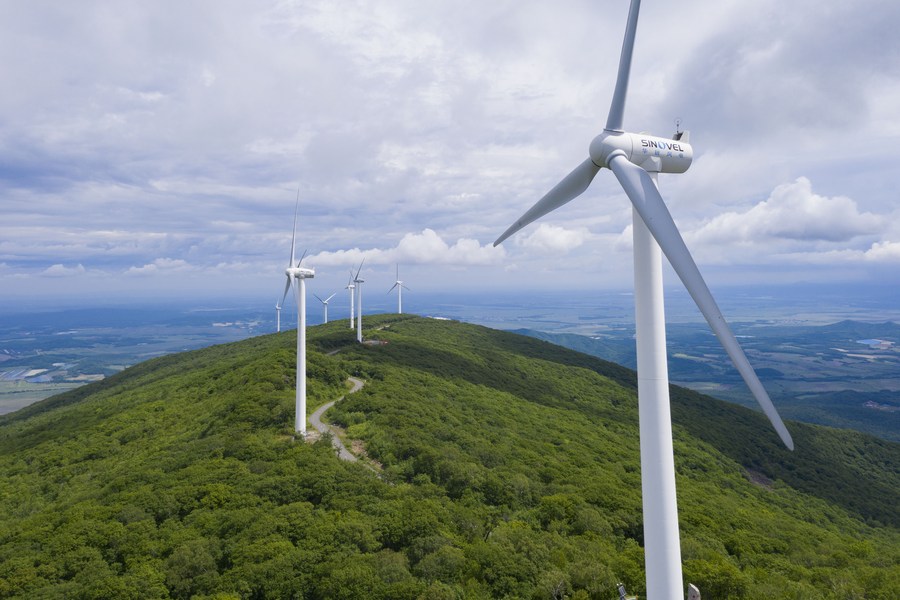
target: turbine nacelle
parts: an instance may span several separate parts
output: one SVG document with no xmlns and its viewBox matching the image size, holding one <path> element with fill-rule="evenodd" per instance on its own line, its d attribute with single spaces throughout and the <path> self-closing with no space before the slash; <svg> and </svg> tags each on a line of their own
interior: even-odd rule
<svg viewBox="0 0 900 600">
<path fill-rule="evenodd" d="M 685 173 L 692 163 L 693 151 L 690 144 L 679 139 L 668 139 L 645 134 L 638 134 L 606 130 L 593 139 L 589 147 L 589 156 L 596 167 L 609 167 L 609 160 L 614 152 L 621 151 L 630 162 L 642 167 L 645 171 L 659 173 Z"/>
<path fill-rule="evenodd" d="M 304 279 L 310 278 L 314 278 L 315 274 L 315 270 L 311 268 L 306 268 L 297 266 L 299 267 L 289 267 L 285 269 L 285 273 L 289 278 Z"/>
</svg>

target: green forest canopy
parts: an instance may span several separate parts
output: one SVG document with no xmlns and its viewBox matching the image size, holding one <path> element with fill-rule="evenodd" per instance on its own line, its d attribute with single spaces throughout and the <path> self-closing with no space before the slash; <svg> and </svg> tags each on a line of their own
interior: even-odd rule
<svg viewBox="0 0 900 600">
<path fill-rule="evenodd" d="M 366 379 L 366 387 L 337 404 L 327 415 L 365 445 L 369 466 L 338 461 L 328 439 L 303 444 L 292 437 L 295 331 L 150 360 L 109 378 L 0 417 L 0 597 L 133 598 L 614 598 L 618 580 L 638 594 L 644 585 L 635 377 L 628 369 L 536 340 L 472 325 L 413 317 L 365 317 L 366 337 L 383 343 L 359 346 L 344 321 L 309 328 L 309 410 L 343 394 L 349 374 Z M 699 586 L 705 598 L 900 598 L 900 540 L 896 507 L 900 446 L 857 433 L 789 423 L 798 450 L 784 450 L 762 414 L 673 387 L 676 462 L 685 578 Z"/>
</svg>

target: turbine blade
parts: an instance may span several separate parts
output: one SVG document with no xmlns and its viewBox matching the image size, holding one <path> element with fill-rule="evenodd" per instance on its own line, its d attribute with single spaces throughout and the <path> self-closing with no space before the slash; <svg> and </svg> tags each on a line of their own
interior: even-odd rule
<svg viewBox="0 0 900 600">
<path fill-rule="evenodd" d="M 614 154 L 608 163 L 638 213 L 645 223 L 746 383 L 786 447 L 793 450 L 794 446 L 790 434 L 724 318 L 682 238 L 653 180 L 647 172 L 627 160 L 623 154 Z"/>
<path fill-rule="evenodd" d="M 324 301 L 326 303 L 332 299 L 336 294 L 338 292 L 336 292 L 332 294 Z"/>
<path fill-rule="evenodd" d="M 314 297 L 320 301 L 320 302 L 324 303 L 325 301 L 322 300 L 317 294 L 313 293 Z"/>
<path fill-rule="evenodd" d="M 498 238 L 492 245 L 497 246 L 509 237 L 537 219 L 558 208 L 580 195 L 587 189 L 600 168 L 588 158 L 571 172 L 525 213 Z"/>
<path fill-rule="evenodd" d="M 303 259 L 304 259 L 307 254 L 308 249 L 305 249 L 300 259 L 297 263 L 297 267 L 300 267 L 301 264 Z"/>
<path fill-rule="evenodd" d="M 354 281 L 358 280 L 360 272 L 364 262 L 364 258 L 361 262 L 356 274 L 355 278 L 354 276 Z"/>
<path fill-rule="evenodd" d="M 284 306 L 284 302 L 285 300 L 291 285 L 291 278 L 290 276 L 286 276 L 286 283 L 283 295 L 280 304 L 280 306 Z"/>
<path fill-rule="evenodd" d="M 291 250 L 289 266 L 290 267 L 294 266 L 295 254 L 295 248 L 296 226 L 299 208 L 300 191 L 300 187 L 298 184 L 297 200 L 296 198 L 295 211 L 292 233 Z"/>
<path fill-rule="evenodd" d="M 398 284 L 396 282 L 387 292 L 388 294 L 396 288 Z"/>
<path fill-rule="evenodd" d="M 631 64 L 640 4 L 640 0 L 632 0 L 630 6 L 620 59 L 617 80 L 607 122 L 606 129 L 612 131 L 623 131 L 624 110 L 630 74 Z"/>
</svg>

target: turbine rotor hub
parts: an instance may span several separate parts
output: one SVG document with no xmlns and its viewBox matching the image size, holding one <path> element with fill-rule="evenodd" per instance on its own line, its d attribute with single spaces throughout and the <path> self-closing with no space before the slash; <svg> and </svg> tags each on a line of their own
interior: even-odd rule
<svg viewBox="0 0 900 600">
<path fill-rule="evenodd" d="M 591 142 L 589 148 L 589 154 L 592 161 L 598 167 L 608 167 L 608 161 L 613 152 L 617 150 L 624 151 L 626 156 L 630 158 L 633 147 L 631 135 L 623 132 L 604 130 L 604 132 L 595 137 Z"/>
</svg>

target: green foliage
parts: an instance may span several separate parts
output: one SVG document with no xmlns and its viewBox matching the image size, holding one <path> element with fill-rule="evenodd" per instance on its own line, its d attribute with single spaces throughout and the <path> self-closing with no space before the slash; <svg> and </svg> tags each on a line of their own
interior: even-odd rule
<svg viewBox="0 0 900 600">
<path fill-rule="evenodd" d="M 415 317 L 366 317 L 366 328 L 384 344 L 359 346 L 343 323 L 310 328 L 308 362 L 310 408 L 344 395 L 347 374 L 365 377 L 367 384 L 328 412 L 383 468 L 378 477 L 363 466 L 339 461 L 327 440 L 306 444 L 292 438 L 295 334 L 288 332 L 148 361 L 103 381 L 49 399 L 0 420 L 0 597 L 135 598 L 304 598 L 308 599 L 613 598 L 618 580 L 632 592 L 644 587 L 635 379 L 631 371 L 544 342 L 464 324 Z M 894 506 L 898 488 L 898 446 L 862 435 L 792 424 L 797 452 L 780 450 L 763 416 L 673 387 L 676 457 L 685 577 L 699 586 L 705 598 L 900 598 L 900 540 Z"/>
</svg>

